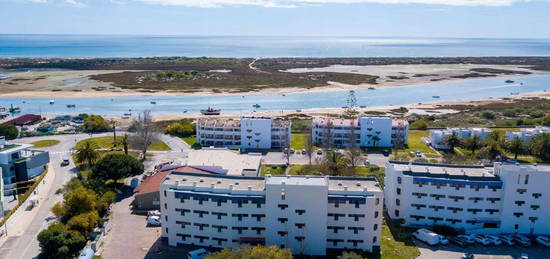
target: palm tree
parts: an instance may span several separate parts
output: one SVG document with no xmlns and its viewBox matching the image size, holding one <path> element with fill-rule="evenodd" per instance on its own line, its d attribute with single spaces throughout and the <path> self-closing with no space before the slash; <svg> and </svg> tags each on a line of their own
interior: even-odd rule
<svg viewBox="0 0 550 259">
<path fill-rule="evenodd" d="M 472 154 L 474 154 L 476 150 L 477 150 L 482 147 L 482 145 L 480 137 L 476 135 L 475 135 L 470 138 L 466 140 L 464 144 L 465 148 L 466 148 L 471 151 Z"/>
<path fill-rule="evenodd" d="M 452 134 L 445 137 L 443 139 L 441 142 L 445 145 L 449 147 L 451 152 L 454 152 L 454 148 L 461 145 L 461 141 L 456 132 L 452 132 Z"/>
<path fill-rule="evenodd" d="M 502 147 L 503 146 L 504 146 L 505 139 L 502 131 L 491 131 L 487 136 L 485 140 L 485 142 L 489 143 L 492 142 L 496 143 Z"/>
<path fill-rule="evenodd" d="M 127 156 L 128 154 L 129 138 L 127 134 L 124 134 L 124 135 L 121 140 L 120 144 L 123 146 L 124 152 Z"/>
<path fill-rule="evenodd" d="M 325 167 L 329 174 L 335 176 L 340 175 L 343 171 L 349 167 L 350 163 L 347 157 L 338 152 L 331 151 L 333 152 L 327 152 L 324 163 Z"/>
<path fill-rule="evenodd" d="M 522 140 L 518 137 L 514 137 L 514 138 L 507 142 L 506 145 L 506 149 L 514 154 L 514 159 L 517 160 L 518 154 L 523 153 L 525 150 L 525 145 Z"/>
<path fill-rule="evenodd" d="M 542 160 L 543 161 L 550 161 L 550 133 L 543 133 L 533 138 L 529 145 L 530 152 L 538 158 Z"/>
<path fill-rule="evenodd" d="M 113 148 L 116 148 L 117 145 L 116 130 L 117 121 L 113 119 L 112 119 L 110 120 L 109 121 L 110 125 L 111 124 L 113 132 Z"/>
<path fill-rule="evenodd" d="M 93 163 L 99 158 L 99 154 L 96 150 L 96 146 L 90 141 L 86 141 L 81 147 L 77 148 L 76 158 L 77 162 L 82 163 L 87 162 L 88 166 L 92 167 Z"/>
<path fill-rule="evenodd" d="M 492 162 L 493 161 L 497 158 L 502 155 L 502 151 L 501 144 L 497 142 L 493 141 L 489 141 L 484 148 L 482 148 L 480 152 L 480 156 L 488 159 Z"/>
</svg>

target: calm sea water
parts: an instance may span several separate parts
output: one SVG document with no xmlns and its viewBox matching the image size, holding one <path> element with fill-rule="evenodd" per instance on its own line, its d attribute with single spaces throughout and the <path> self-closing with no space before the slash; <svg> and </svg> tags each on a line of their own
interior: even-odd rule
<svg viewBox="0 0 550 259">
<path fill-rule="evenodd" d="M 78 35 L 0 35 L 0 57 L 139 57 L 162 56 L 198 56 L 221 57 L 383 57 L 412 57 L 421 56 L 428 57 L 451 56 L 550 56 L 550 39 L 479 39 L 457 38 L 401 38 L 379 37 L 272 37 L 248 36 L 244 37 L 236 36 L 106 36 L 90 35 L 86 36 Z"/>
<path fill-rule="evenodd" d="M 90 113 L 108 115 L 121 115 L 130 111 L 134 114 L 148 108 L 155 114 L 181 114 L 185 111 L 189 114 L 198 114 L 200 110 L 210 106 L 222 109 L 222 114 L 236 114 L 253 112 L 253 104 L 260 104 L 261 108 L 257 111 L 275 111 L 320 108 L 338 108 L 346 105 L 348 91 L 296 93 L 283 95 L 279 94 L 222 95 L 206 96 L 127 97 L 105 98 L 55 98 L 55 104 L 49 104 L 50 98 L 0 98 L 0 106 L 7 107 L 12 105 L 22 107 L 22 113 L 67 114 Z M 356 91 L 357 103 L 361 106 L 383 106 L 390 105 L 397 106 L 422 102 L 466 100 L 507 96 L 513 93 L 526 93 L 538 91 L 550 91 L 550 75 L 503 78 L 493 78 L 424 84 L 384 88 L 375 90 L 363 89 Z M 504 83 L 506 79 L 513 79 L 516 83 Z M 67 108 L 67 104 L 75 104 L 76 108 Z M 441 98 L 433 98 L 434 94 Z M 157 104 L 150 104 L 154 100 Z"/>
</svg>

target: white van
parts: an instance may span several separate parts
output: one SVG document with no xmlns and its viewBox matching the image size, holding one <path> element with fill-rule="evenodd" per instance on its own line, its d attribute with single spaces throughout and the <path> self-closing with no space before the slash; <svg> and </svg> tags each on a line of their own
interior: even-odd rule
<svg viewBox="0 0 550 259">
<path fill-rule="evenodd" d="M 148 216 L 147 219 L 147 225 L 152 226 L 161 226 L 161 221 L 159 216 Z"/>
<path fill-rule="evenodd" d="M 440 243 L 441 238 L 438 234 L 426 229 L 417 229 L 419 230 L 415 231 L 412 235 L 417 239 L 426 243 L 430 245 L 436 245 Z"/>
<path fill-rule="evenodd" d="M 202 249 L 198 249 L 188 252 L 187 256 L 188 258 L 189 259 L 202 259 L 210 255 L 210 252 L 206 250 L 201 248 Z"/>
</svg>

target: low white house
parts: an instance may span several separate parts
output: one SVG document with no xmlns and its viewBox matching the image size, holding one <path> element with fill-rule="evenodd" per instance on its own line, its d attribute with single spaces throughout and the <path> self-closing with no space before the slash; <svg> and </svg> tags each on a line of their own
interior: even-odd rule
<svg viewBox="0 0 550 259">
<path fill-rule="evenodd" d="M 197 174 L 173 172 L 165 178 L 161 185 L 161 208 L 162 236 L 168 239 L 168 245 L 195 248 L 201 247 L 214 248 L 236 247 L 247 244 L 275 245 L 281 248 L 289 248 L 295 254 L 321 256 L 330 251 L 340 251 L 354 249 L 365 251 L 374 251 L 379 249 L 381 240 L 383 192 L 374 178 L 288 176 L 244 177 Z"/>
<path fill-rule="evenodd" d="M 220 172 L 219 173 L 224 175 L 243 176 L 257 176 L 260 172 L 262 157 L 260 153 L 255 153 L 239 154 L 238 152 L 224 148 L 204 148 L 199 150 L 191 150 L 188 154 L 187 165 L 192 166 L 203 166 L 215 168 L 213 167 L 218 167 Z"/>
<path fill-rule="evenodd" d="M 281 120 L 268 117 L 242 117 L 239 119 L 213 118 L 202 118 L 198 120 L 196 124 L 197 138 L 197 142 L 204 146 L 210 146 L 234 148 L 240 148 L 245 150 L 264 149 L 280 148 L 290 143 L 290 138 L 291 122 L 288 120 Z"/>
<path fill-rule="evenodd" d="M 535 137 L 540 134 L 545 133 L 550 133 L 550 127 L 544 126 L 538 126 L 534 128 L 521 128 L 520 131 L 507 131 L 506 134 L 506 139 L 509 140 L 516 138 L 520 138 L 524 143 L 528 143 Z"/>
<path fill-rule="evenodd" d="M 479 136 L 480 140 L 484 140 L 491 132 L 491 130 L 487 128 L 449 128 L 445 129 L 429 130 L 429 136 L 431 145 L 436 149 L 442 150 L 446 150 L 450 148 L 449 146 L 443 143 L 443 141 L 446 137 L 451 136 L 454 132 L 460 139 L 468 139 L 474 136 Z"/>
<path fill-rule="evenodd" d="M 329 144 L 334 147 L 345 147 L 354 142 L 357 146 L 366 147 L 390 147 L 398 145 L 402 146 L 408 144 L 408 122 L 405 120 L 379 116 L 374 117 L 358 116 L 357 118 L 351 119 L 327 117 L 317 117 L 313 118 L 312 123 L 313 139 L 316 144 L 322 146 Z"/>
<path fill-rule="evenodd" d="M 390 220 L 402 220 L 404 225 L 422 227 L 427 227 L 435 225 L 444 225 L 474 233 L 510 233 L 539 234 L 546 235 L 550 234 L 550 220 L 547 216 L 550 212 L 550 190 L 544 186 L 550 181 L 550 166 L 545 165 L 509 164 L 495 163 L 494 167 L 430 164 L 389 161 L 386 166 L 385 173 L 385 203 Z"/>
</svg>

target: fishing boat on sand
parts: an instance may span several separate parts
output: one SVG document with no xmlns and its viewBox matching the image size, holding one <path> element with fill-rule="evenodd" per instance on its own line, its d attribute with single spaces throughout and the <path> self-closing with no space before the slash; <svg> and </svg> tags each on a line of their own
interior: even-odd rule
<svg viewBox="0 0 550 259">
<path fill-rule="evenodd" d="M 201 110 L 200 109 L 201 114 L 206 115 L 220 115 L 221 113 L 221 109 L 216 109 L 209 107 L 207 108 L 209 109 Z"/>
</svg>

